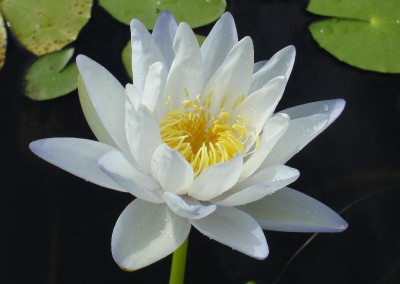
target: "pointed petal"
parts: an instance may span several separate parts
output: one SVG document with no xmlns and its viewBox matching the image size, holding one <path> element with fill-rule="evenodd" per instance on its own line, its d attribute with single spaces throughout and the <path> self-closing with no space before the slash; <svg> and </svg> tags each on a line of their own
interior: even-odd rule
<svg viewBox="0 0 400 284">
<path fill-rule="evenodd" d="M 78 55 L 76 60 L 79 71 L 81 75 L 92 104 L 95 109 L 98 116 L 103 125 L 115 143 L 121 149 L 126 150 L 128 149 L 125 135 L 124 124 L 124 99 L 125 90 L 121 84 L 117 81 L 113 75 L 109 73 L 106 69 L 94 61 L 87 57 L 82 55 Z"/>
<path fill-rule="evenodd" d="M 131 33 L 132 53 L 132 61 L 133 79 L 133 83 L 140 93 L 144 92 L 143 91 L 146 76 L 150 66 L 156 62 L 160 62 L 164 63 L 163 58 L 159 49 L 153 38 L 144 25 L 137 19 L 133 19 L 130 24 Z"/>
<path fill-rule="evenodd" d="M 133 157 L 140 167 L 141 170 L 147 173 L 151 173 L 151 159 L 155 150 L 161 143 L 161 139 L 158 126 L 150 112 L 144 105 L 140 104 L 136 111 L 129 99 L 126 99 L 126 103 L 125 114 L 126 118 L 125 122 L 126 134 L 129 145 L 130 151 Z"/>
<path fill-rule="evenodd" d="M 263 162 L 279 139 L 280 139 L 285 132 L 289 125 L 290 118 L 287 114 L 280 113 L 267 121 L 264 127 L 262 136 L 259 148 L 254 151 L 244 164 L 241 172 L 240 181 L 244 180 L 253 174 Z"/>
<path fill-rule="evenodd" d="M 141 99 L 141 103 L 147 107 L 152 115 L 160 122 L 162 114 L 163 109 L 162 96 L 166 82 L 167 77 L 168 75 L 166 70 L 162 63 L 158 62 L 150 66 L 149 72 L 147 74 L 143 94 Z"/>
<path fill-rule="evenodd" d="M 254 77 L 254 73 L 255 73 L 261 69 L 268 61 L 269 60 L 264 60 L 256 62 L 255 61 L 253 68 L 253 75 Z"/>
<path fill-rule="evenodd" d="M 243 163 L 242 155 L 237 154 L 234 158 L 226 162 L 213 165 L 206 168 L 194 181 L 191 187 L 189 188 L 188 195 L 202 201 L 207 201 L 216 197 L 220 195 L 235 185 L 239 178 Z"/>
<path fill-rule="evenodd" d="M 155 203 L 163 203 L 162 190 L 160 186 L 154 178 L 147 174 L 139 171 L 131 165 L 119 151 L 112 150 L 101 157 L 98 162 L 100 169 L 113 180 L 133 195 L 143 200 Z"/>
<path fill-rule="evenodd" d="M 188 187 L 192 184 L 194 176 L 193 170 L 191 166 L 179 152 L 175 150 L 170 149 L 166 144 L 161 144 L 155 151 L 151 161 L 152 172 L 161 185 L 164 191 L 172 192 L 178 194 L 186 194 Z"/>
<path fill-rule="evenodd" d="M 294 64 L 296 53 L 294 46 L 289 46 L 284 48 L 278 52 L 261 68 L 253 75 L 251 83 L 250 92 L 253 92 L 263 87 L 267 82 L 276 77 L 280 76 L 284 76 L 288 80 Z"/>
<path fill-rule="evenodd" d="M 248 94 L 248 92 L 250 85 L 254 61 L 254 56 L 253 43 L 250 37 L 245 37 L 234 46 L 229 53 L 222 64 L 209 81 L 206 86 L 203 93 L 203 97 L 212 96 L 211 105 L 211 113 L 216 113 L 223 103 L 225 109 L 229 111 L 239 96 Z"/>
<path fill-rule="evenodd" d="M 259 259 L 265 259 L 269 252 L 266 240 L 263 231 L 254 219 L 245 213 L 233 207 L 221 207 L 219 206 L 214 213 L 204 218 L 190 221 L 195 228 L 205 235 L 217 241 L 254 258 Z"/>
<path fill-rule="evenodd" d="M 41 158 L 58 167 L 70 173 L 86 180 L 104 187 L 124 192 L 126 191 L 101 171 L 98 165 L 98 160 L 101 156 L 110 151 L 114 149 L 113 148 L 105 144 L 96 141 L 74 138 L 50 138 L 31 142 L 29 146 L 32 152 Z"/>
<path fill-rule="evenodd" d="M 249 95 L 237 108 L 236 113 L 240 114 L 247 119 L 248 128 L 253 130 L 253 139 L 248 139 L 248 141 L 245 145 L 245 152 L 253 145 L 254 141 L 259 134 L 263 128 L 266 122 L 270 117 L 273 113 L 283 94 L 286 85 L 286 81 L 284 77 L 276 77 L 268 82 L 264 87 Z"/>
<path fill-rule="evenodd" d="M 256 201 L 288 185 L 296 180 L 300 174 L 298 170 L 282 165 L 278 165 L 263 170 L 257 173 L 246 180 L 236 185 L 219 197 L 212 201 L 214 203 L 223 206 L 235 206 L 242 205 Z"/>
<path fill-rule="evenodd" d="M 173 48 L 173 43 L 177 28 L 177 24 L 172 14 L 165 10 L 165 11 L 161 12 L 157 19 L 152 34 L 154 40 L 159 48 L 164 60 L 166 69 L 169 70 L 175 55 Z"/>
<path fill-rule="evenodd" d="M 302 193 L 290 188 L 284 188 L 258 201 L 238 208 L 253 216 L 259 223 L 263 229 L 279 231 L 296 232 L 340 232 L 346 229 L 349 224 L 331 209 L 320 202 Z"/>
<path fill-rule="evenodd" d="M 216 210 L 217 206 L 213 204 L 205 205 L 202 204 L 198 201 L 190 197 L 186 196 L 179 196 L 171 192 L 164 192 L 163 196 L 170 210 L 176 214 L 182 217 L 190 219 L 199 219 L 203 218 L 207 216 Z"/>
<path fill-rule="evenodd" d="M 260 169 L 274 165 L 279 164 L 284 164 L 292 157 L 296 154 L 306 145 L 311 141 L 320 133 L 322 129 L 325 129 L 327 124 L 329 120 L 329 116 L 322 114 L 317 114 L 307 117 L 299 118 L 290 121 L 289 126 L 285 133 L 281 137 L 263 163 L 259 168 Z"/>
<path fill-rule="evenodd" d="M 198 42 L 191 28 L 185 23 L 181 23 L 178 27 L 176 34 L 175 40 L 173 45 L 175 53 L 175 57 L 170 70 L 165 88 L 163 101 L 166 102 L 170 98 L 172 99 L 171 104 L 172 109 L 177 109 L 181 107 L 181 102 L 186 99 L 192 100 L 201 92 L 203 85 L 203 65 Z"/>
<path fill-rule="evenodd" d="M 78 78 L 78 90 L 80 103 L 86 120 L 89 126 L 99 142 L 101 142 L 116 148 L 118 147 L 113 139 L 107 130 L 104 126 L 92 103 L 91 99 L 83 81 L 81 75 Z"/>
<path fill-rule="evenodd" d="M 137 109 L 140 103 L 141 99 L 141 95 L 135 86 L 129 83 L 128 83 L 125 88 L 125 94 L 126 96 L 134 106 L 135 108 L 136 109 Z"/>
<path fill-rule="evenodd" d="M 165 204 L 154 204 L 138 199 L 136 199 L 127 206 L 118 219 L 113 232 L 111 244 L 113 256 L 116 262 L 122 269 L 130 271 L 137 270 L 153 263 L 167 256 L 176 250 L 184 241 L 188 236 L 191 226 L 187 219 L 181 217 L 169 211 Z"/>
<path fill-rule="evenodd" d="M 232 16 L 229 12 L 225 12 L 221 17 L 216 23 L 202 45 L 201 48 L 202 57 L 204 61 L 204 82 L 208 82 L 210 78 L 214 75 L 215 71 L 219 68 L 234 45 L 236 45 L 238 41 L 238 37 L 234 20 Z"/>
</svg>

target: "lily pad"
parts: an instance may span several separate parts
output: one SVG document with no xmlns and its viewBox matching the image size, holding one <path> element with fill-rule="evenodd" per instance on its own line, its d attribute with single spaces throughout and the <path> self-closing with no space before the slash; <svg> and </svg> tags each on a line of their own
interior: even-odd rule
<svg viewBox="0 0 400 284">
<path fill-rule="evenodd" d="M 7 34 L 4 23 L 4 20 L 0 12 L 0 69 L 2 68 L 5 62 L 6 52 L 7 38 Z"/>
<path fill-rule="evenodd" d="M 38 0 L 3 0 L 1 4 L 2 11 L 13 32 L 20 42 L 31 52 L 37 55 L 41 55 L 62 49 L 66 45 L 76 39 L 79 32 L 89 19 L 92 5 L 92 0 L 66 0 L 60 1 Z"/>
<path fill-rule="evenodd" d="M 121 58 L 126 71 L 131 79 L 133 78 L 132 67 L 132 54 L 131 41 L 129 41 L 124 48 L 121 55 Z M 196 34 L 197 35 L 195 35 L 198 41 L 200 46 L 202 45 L 206 38 L 205 36 Z"/>
<path fill-rule="evenodd" d="M 361 69 L 386 73 L 400 73 L 400 1 L 396 0 L 386 0 L 384 3 L 379 0 L 310 0 L 307 10 L 313 13 L 325 16 L 336 17 L 332 19 L 327 19 L 311 24 L 309 28 L 314 38 L 319 44 L 324 49 L 340 60 Z"/>
<path fill-rule="evenodd" d="M 148 29 L 152 29 L 160 12 L 167 10 L 173 14 L 178 22 L 186 22 L 193 28 L 209 24 L 215 21 L 225 11 L 226 5 L 226 0 L 99 0 L 100 5 L 111 14 L 114 18 L 123 23 L 129 24 L 132 19 L 135 18 L 139 19 Z"/>
<path fill-rule="evenodd" d="M 34 100 L 47 100 L 59 97 L 69 93 L 76 89 L 78 82 L 77 80 L 79 73 L 75 62 L 71 63 L 67 65 L 73 55 L 74 49 L 70 48 L 65 50 L 55 52 L 39 58 L 29 69 L 25 78 L 25 92 L 26 96 Z"/>
</svg>

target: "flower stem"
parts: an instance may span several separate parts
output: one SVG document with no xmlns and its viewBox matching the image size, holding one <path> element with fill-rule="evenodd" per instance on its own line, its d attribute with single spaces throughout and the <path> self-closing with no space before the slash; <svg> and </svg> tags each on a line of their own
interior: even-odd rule
<svg viewBox="0 0 400 284">
<path fill-rule="evenodd" d="M 173 257 L 171 267 L 170 277 L 169 284 L 184 284 L 184 280 L 186 261 L 188 243 L 188 239 L 186 239 L 182 245 L 173 253 Z"/>
</svg>

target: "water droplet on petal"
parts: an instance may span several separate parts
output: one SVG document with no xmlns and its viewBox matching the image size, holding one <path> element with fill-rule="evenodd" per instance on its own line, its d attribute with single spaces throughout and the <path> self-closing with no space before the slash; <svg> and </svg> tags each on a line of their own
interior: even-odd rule
<svg viewBox="0 0 400 284">
<path fill-rule="evenodd" d="M 324 104 L 323 107 L 324 111 L 328 111 L 329 110 L 329 106 L 326 104 Z"/>
<path fill-rule="evenodd" d="M 163 230 L 159 233 L 164 234 L 165 234 L 165 231 Z"/>
</svg>

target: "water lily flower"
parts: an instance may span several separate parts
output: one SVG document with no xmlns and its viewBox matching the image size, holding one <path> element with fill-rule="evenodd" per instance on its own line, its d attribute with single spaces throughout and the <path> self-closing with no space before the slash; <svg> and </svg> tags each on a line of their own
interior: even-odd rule
<svg viewBox="0 0 400 284">
<path fill-rule="evenodd" d="M 273 113 L 283 93 L 294 63 L 295 49 L 292 45 L 279 51 L 270 60 L 254 63 L 253 43 L 250 37 L 245 37 L 239 41 L 234 21 L 230 13 L 224 13 L 200 48 L 193 32 L 186 23 L 177 24 L 171 14 L 162 12 L 151 35 L 139 20 L 131 21 L 133 82 L 124 88 L 105 68 L 82 54 L 76 58 L 81 77 L 79 96 L 85 116 L 98 141 L 74 138 L 50 138 L 32 142 L 29 147 L 39 157 L 81 178 L 107 188 L 130 193 L 136 197 L 125 209 L 117 220 L 112 236 L 112 254 L 118 265 L 125 270 L 136 270 L 155 262 L 175 251 L 186 239 L 192 226 L 210 238 L 257 259 L 265 259 L 269 251 L 263 229 L 296 232 L 340 232 L 347 228 L 347 223 L 336 213 L 321 203 L 287 186 L 299 177 L 299 171 L 284 164 L 337 118 L 344 108 L 345 102 L 340 99 L 310 103 Z"/>
</svg>

